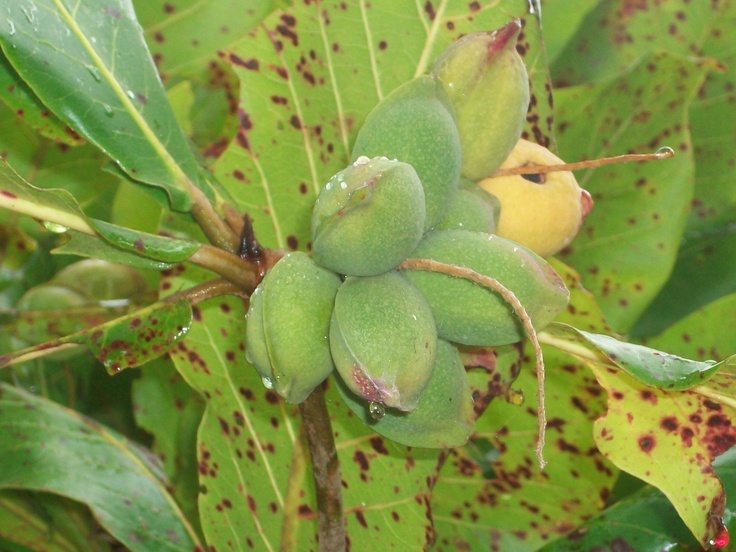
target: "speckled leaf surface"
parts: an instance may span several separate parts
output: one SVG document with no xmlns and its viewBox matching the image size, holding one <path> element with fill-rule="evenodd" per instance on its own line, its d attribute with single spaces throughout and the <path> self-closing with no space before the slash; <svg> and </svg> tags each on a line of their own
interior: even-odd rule
<svg viewBox="0 0 736 552">
<path fill-rule="evenodd" d="M 227 298 L 195 306 L 194 322 L 186 340 L 173 351 L 172 357 L 184 379 L 205 398 L 206 408 L 198 436 L 198 451 L 200 490 L 199 506 L 202 525 L 207 543 L 219 550 L 316 550 L 316 507 L 308 454 L 301 432 L 296 407 L 289 405 L 264 386 L 254 368 L 246 363 L 244 349 L 244 310 L 241 299 Z M 437 470 L 439 452 L 401 447 L 379 437 L 351 414 L 334 389 L 328 389 L 327 396 L 339 458 L 342 462 L 343 492 L 351 550 L 372 550 L 378 537 L 384 547 L 400 550 L 420 550 L 430 535 L 429 492 Z M 192 268 L 170 274 L 163 282 L 164 292 L 198 274 Z"/>
<path fill-rule="evenodd" d="M 736 262 L 736 248 L 733 237 L 734 207 L 736 200 L 732 178 L 736 147 L 736 112 L 734 108 L 736 77 L 732 70 L 710 74 L 689 108 L 689 117 L 695 166 L 695 187 L 685 240 L 670 281 L 637 330 L 643 334 L 652 334 L 717 297 L 736 290 L 733 267 Z M 664 50 L 681 55 L 713 59 L 731 69 L 736 62 L 731 31 L 736 21 L 736 6 L 730 2 L 649 2 L 636 5 L 624 0 L 614 0 L 599 3 L 578 29 L 574 37 L 552 66 L 551 72 L 558 85 L 583 82 L 609 77 L 623 70 L 640 57 L 653 50 Z M 547 12 L 563 7 L 551 2 Z"/>
<path fill-rule="evenodd" d="M 309 239 L 309 216 L 316 195 L 331 176 L 343 168 L 349 160 L 351 145 L 366 115 L 382 98 L 399 85 L 428 70 L 434 58 L 459 35 L 477 30 L 493 30 L 515 17 L 521 17 L 525 25 L 519 48 L 524 54 L 533 83 L 535 101 L 526 133 L 549 141 L 550 111 L 545 60 L 540 45 L 538 19 L 529 13 L 528 1 L 481 2 L 439 1 L 421 3 L 398 3 L 388 0 L 368 3 L 342 2 L 311 2 L 299 0 L 287 11 L 273 13 L 251 36 L 224 54 L 241 81 L 238 115 L 240 123 L 236 138 L 216 165 L 216 173 L 238 202 L 238 207 L 252 214 L 259 239 L 267 246 L 306 250 Z"/>
<path fill-rule="evenodd" d="M 158 302 L 129 314 L 51 341 L 32 347 L 0 355 L 0 367 L 21 362 L 63 350 L 71 345 L 83 345 L 89 348 L 94 355 L 111 375 L 126 369 L 139 366 L 165 354 L 187 335 L 192 319 L 192 311 L 188 301 L 181 299 L 177 301 Z M 29 319 L 29 324 L 53 324 L 60 315 L 58 311 L 49 311 Z"/>
<path fill-rule="evenodd" d="M 0 387 L 0 446 L 4 452 L 0 457 L 0 488 L 20 488 L 52 492 L 70 497 L 89 505 L 100 524 L 132 551 L 156 550 L 167 551 L 191 551 L 199 542 L 159 478 L 159 471 L 140 450 L 126 440 L 89 419 L 44 399 L 31 395 L 3 383 Z"/>
<path fill-rule="evenodd" d="M 72 145 L 79 145 L 83 143 L 83 139 L 73 131 L 57 117 L 48 110 L 12 67 L 3 54 L 0 58 L 0 98 L 21 119 L 30 127 L 40 134 L 57 142 Z"/>
<path fill-rule="evenodd" d="M 186 212 L 192 203 L 187 188 L 193 184 L 208 192 L 208 185 L 202 178 L 188 144 L 174 116 L 145 43 L 129 0 L 115 0 L 102 6 L 94 2 L 73 2 L 69 0 L 35 0 L 28 3 L 6 3 L 3 7 L 3 23 L 0 27 L 0 45 L 14 68 L 45 105 L 73 129 L 103 150 L 133 179 L 166 190 L 172 209 Z"/>
<path fill-rule="evenodd" d="M 672 146 L 676 157 L 664 161 L 613 166 L 577 173 L 579 184 L 592 193 L 596 207 L 585 222 L 580 235 L 561 257 L 581 273 L 584 283 L 597 297 L 611 325 L 618 331 L 625 331 L 634 323 L 663 286 L 674 263 L 687 218 L 693 189 L 694 171 L 687 113 L 690 101 L 701 85 L 708 70 L 706 66 L 691 59 L 660 52 L 643 57 L 628 71 L 614 78 L 591 85 L 583 85 L 556 91 L 555 98 L 560 156 L 567 160 L 597 159 L 601 157 L 635 152 L 650 153 L 663 146 Z M 662 82 L 674 83 L 663 87 Z"/>
<path fill-rule="evenodd" d="M 729 374 L 724 382 L 720 373 L 714 377 L 706 388 L 674 393 L 646 386 L 620 371 L 612 371 L 604 366 L 590 363 L 600 383 L 608 392 L 608 413 L 595 423 L 595 438 L 599 449 L 606 457 L 620 468 L 659 488 L 670 500 L 687 526 L 704 546 L 722 530 L 726 498 L 721 482 L 714 474 L 711 464 L 712 460 L 736 443 L 736 428 L 730 423 L 735 413 L 732 400 L 723 401 L 714 395 L 723 385 L 728 386 L 734 374 Z"/>
<path fill-rule="evenodd" d="M 154 60 L 165 81 L 175 81 L 183 78 L 203 78 L 213 60 L 217 58 L 217 52 L 227 49 L 250 32 L 281 2 L 272 0 L 132 0 L 138 19 L 145 32 L 145 37 Z"/>
<path fill-rule="evenodd" d="M 523 551 L 532 550 L 570 531 L 585 519 L 602 510 L 618 471 L 596 450 L 592 432 L 593 422 L 605 412 L 605 394 L 586 367 L 550 348 L 545 348 L 547 432 L 544 456 L 549 465 L 541 472 L 535 457 L 537 422 L 536 380 L 533 361 L 527 356 L 513 388 L 523 392 L 523 404 L 518 406 L 518 396 L 507 402 L 502 399 L 494 400 L 477 422 L 476 435 L 469 446 L 451 452 L 441 472 L 432 497 L 433 514 L 438 534 L 435 549 L 451 551 L 465 549 Z M 600 330 L 606 326 L 592 297 L 579 284 L 579 276 L 559 262 L 554 262 L 571 291 L 571 303 L 561 319 L 578 321 L 581 326 Z M 526 355 L 532 354 L 527 346 Z"/>
</svg>

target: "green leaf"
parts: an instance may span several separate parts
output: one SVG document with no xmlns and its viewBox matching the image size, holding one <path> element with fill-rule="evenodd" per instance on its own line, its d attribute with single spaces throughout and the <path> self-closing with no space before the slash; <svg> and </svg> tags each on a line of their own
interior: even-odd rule
<svg viewBox="0 0 736 552">
<path fill-rule="evenodd" d="M 188 211 L 191 205 L 189 190 L 193 184 L 209 194 L 208 185 L 202 178 L 187 141 L 176 121 L 145 43 L 130 2 L 126 0 L 114 0 L 102 6 L 92 3 L 76 3 L 69 0 L 35 0 L 29 4 L 15 3 L 7 5 L 3 24 L 0 28 L 0 44 L 14 68 L 45 105 L 76 131 L 105 152 L 134 180 L 164 189 L 168 195 L 171 208 L 178 211 Z"/>
<path fill-rule="evenodd" d="M 6 548 L 5 542 L 12 542 L 24 547 L 21 550 L 32 550 L 40 552 L 101 552 L 110 550 L 110 544 L 98 538 L 99 528 L 85 506 L 64 497 L 45 493 L 5 490 L 0 493 L 0 550 L 16 550 Z"/>
<path fill-rule="evenodd" d="M 280 3 L 276 0 L 260 0 L 244 4 L 239 0 L 213 0 L 203 3 L 186 0 L 133 0 L 135 7 L 152 55 L 166 82 L 177 81 L 183 77 L 198 77 L 203 80 L 211 62 L 218 58 L 218 52 L 225 50 L 252 31 Z"/>
<path fill-rule="evenodd" d="M 5 161 L 0 161 L 0 207 L 31 216 L 44 222 L 48 230 L 57 233 L 65 233 L 70 230 L 75 230 L 80 234 L 99 235 L 121 252 L 117 255 L 102 244 L 98 244 L 87 256 L 102 253 L 105 259 L 116 262 L 124 262 L 132 256 L 144 257 L 148 262 L 141 262 L 136 266 L 165 268 L 172 263 L 185 260 L 201 247 L 198 242 L 153 235 L 117 226 L 104 222 L 87 218 L 71 194 L 65 190 L 46 190 L 35 187 L 26 182 Z M 77 247 L 75 251 L 70 247 L 63 252 L 82 252 L 84 247 Z M 90 247 L 89 237 L 85 244 Z"/>
<path fill-rule="evenodd" d="M 192 315 L 191 307 L 186 299 L 158 302 L 129 314 L 37 346 L 6 354 L 0 356 L 0 367 L 14 364 L 81 345 L 89 347 L 93 354 L 105 367 L 111 375 L 126 369 L 142 365 L 166 353 L 181 341 L 188 331 L 191 323 Z M 57 320 L 60 315 L 59 311 L 48 311 L 38 314 L 42 327 L 44 319 Z"/>
<path fill-rule="evenodd" d="M 736 366 L 736 354 L 720 362 L 692 360 L 647 347 L 618 340 L 609 336 L 581 331 L 565 324 L 553 323 L 546 327 L 540 338 L 542 342 L 559 348 L 591 364 L 597 364 L 622 370 L 637 380 L 649 386 L 672 391 L 682 391 L 703 384 L 724 367 Z"/>
<path fill-rule="evenodd" d="M 691 59 L 660 52 L 643 57 L 624 74 L 600 83 L 559 90 L 555 96 L 561 158 L 572 161 L 636 152 L 650 153 L 662 146 L 673 146 L 676 156 L 665 161 L 612 166 L 578 173 L 579 184 L 591 192 L 596 206 L 584 223 L 582 231 L 561 258 L 576 268 L 583 278 L 583 282 L 597 297 L 611 325 L 618 331 L 625 331 L 634 323 L 663 286 L 674 263 L 687 218 L 694 182 L 692 154 L 687 121 L 687 109 L 694 94 L 702 84 L 708 68 Z M 661 82 L 679 82 L 679 86 L 661 87 Z"/>
<path fill-rule="evenodd" d="M 539 552 L 581 552 L 595 550 L 630 550 L 640 552 L 659 552 L 665 550 L 676 550 L 680 552 L 695 552 L 702 549 L 697 543 L 679 518 L 677 513 L 668 500 L 659 490 L 646 488 L 626 498 L 587 521 L 565 537 L 541 548 Z"/>
<path fill-rule="evenodd" d="M 571 362 L 557 351 L 546 347 L 544 353 L 546 368 L 546 401 L 547 429 L 544 456 L 548 463 L 542 472 L 534 456 L 537 434 L 536 381 L 533 361 L 526 356 L 512 393 L 492 401 L 477 423 L 475 436 L 467 447 L 451 452 L 440 473 L 432 498 L 432 508 L 437 534 L 437 550 L 455 551 L 464 549 L 524 551 L 535 549 L 551 539 L 566 533 L 602 509 L 613 485 L 617 472 L 596 449 L 592 432 L 594 422 L 605 410 L 604 394 L 583 364 Z M 577 275 L 559 262 L 554 263 L 571 291 L 570 305 L 561 318 L 567 321 L 577 320 L 588 328 L 599 331 L 606 326 L 590 294 L 580 286 Z M 500 380 L 498 374 L 492 372 L 487 378 L 487 386 L 492 387 Z M 528 345 L 524 355 L 531 355 Z"/>
<path fill-rule="evenodd" d="M 199 432 L 198 446 L 201 520 L 208 545 L 216 548 L 278 550 L 290 551 L 316 548 L 317 512 L 308 454 L 302 437 L 296 408 L 283 402 L 274 392 L 265 388 L 255 369 L 245 362 L 244 328 L 244 309 L 240 298 L 223 298 L 195 306 L 194 322 L 186 340 L 172 352 L 172 358 L 185 380 L 205 398 L 207 406 Z M 402 447 L 380 437 L 351 415 L 335 390 L 328 389 L 326 398 L 332 421 L 338 455 L 342 464 L 343 494 L 351 550 L 372 550 L 378 537 L 389 546 L 403 548 L 423 542 L 431 527 L 427 506 L 431 486 L 439 461 L 439 452 Z M 201 270 L 188 266 L 181 274 L 165 279 L 165 287 L 189 286 L 201 276 Z"/>
<path fill-rule="evenodd" d="M 697 387 L 690 391 L 670 392 L 646 386 L 623 372 L 611 372 L 605 366 L 590 363 L 599 382 L 608 392 L 608 412 L 595 423 L 595 437 L 599 450 L 621 469 L 659 488 L 671 502 L 684 522 L 702 545 L 706 546 L 722 530 L 726 499 L 721 482 L 713 472 L 711 461 L 736 443 L 736 427 L 730 423 L 736 413 L 733 400 L 720 397 L 717 391 L 730 386 L 733 374 L 715 374 L 707 387 Z"/>
<path fill-rule="evenodd" d="M 102 526 L 131 551 L 157 550 L 191 551 L 199 540 L 167 492 L 155 469 L 142 451 L 115 433 L 76 413 L 7 385 L 0 384 L 0 447 L 4 452 L 0 457 L 0 488 L 10 487 L 51 492 L 72 498 L 88 505 Z"/>
<path fill-rule="evenodd" d="M 238 208 L 251 213 L 259 239 L 265 246 L 307 250 L 309 241 L 310 215 L 315 197 L 330 177 L 348 164 L 352 143 L 365 117 L 376 104 L 398 86 L 427 71 L 435 57 L 460 35 L 479 30 L 492 31 L 518 16 L 526 23 L 519 48 L 527 62 L 535 100 L 524 135 L 550 140 L 551 107 L 548 100 L 547 76 L 537 16 L 529 14 L 528 1 L 510 0 L 495 3 L 435 1 L 418 4 L 379 0 L 368 4 L 348 2 L 333 6 L 298 1 L 290 10 L 273 13 L 254 33 L 225 54 L 242 83 L 238 113 L 240 124 L 236 138 L 213 169 L 236 200 Z"/>
<path fill-rule="evenodd" d="M 28 125 L 41 135 L 57 142 L 72 145 L 79 145 L 84 143 L 80 136 L 63 123 L 46 108 L 12 67 L 4 55 L 0 55 L 0 98 Z"/>
</svg>

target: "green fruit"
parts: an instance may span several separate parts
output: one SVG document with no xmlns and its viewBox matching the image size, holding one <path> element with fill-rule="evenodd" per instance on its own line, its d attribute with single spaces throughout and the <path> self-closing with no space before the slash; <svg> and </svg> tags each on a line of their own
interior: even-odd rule
<svg viewBox="0 0 736 552">
<path fill-rule="evenodd" d="M 359 278 L 351 277 L 344 282 L 337 293 L 330 331 L 330 345 L 336 368 L 348 388 L 364 400 L 406 411 L 413 411 L 432 373 L 435 363 L 437 344 L 437 333 L 430 309 L 421 293 L 400 274 L 393 271 L 378 276 Z"/>
<path fill-rule="evenodd" d="M 420 241 L 425 224 L 425 209 L 423 188 L 415 170 L 409 164 L 384 158 L 369 159 L 364 157 L 334 176 L 321 192 L 314 206 L 312 217 L 312 256 L 318 264 L 341 274 L 357 276 L 370 276 L 388 271 L 404 260 Z"/>
<path fill-rule="evenodd" d="M 520 137 L 527 113 L 530 97 L 528 75 L 523 61 L 516 51 L 516 41 L 522 25 L 518 19 L 491 33 L 474 33 L 463 37 L 448 48 L 437 58 L 431 73 L 445 84 L 455 112 L 462 148 L 462 175 L 472 180 L 477 180 L 490 176 L 506 158 Z"/>
<path fill-rule="evenodd" d="M 495 234 L 501 210 L 501 204 L 495 196 L 481 188 L 473 182 L 463 178 L 443 220 L 436 226 L 435 230 L 460 229 L 470 231 L 484 232 L 490 234 Z"/>
<path fill-rule="evenodd" d="M 434 227 L 443 217 L 449 202 L 457 189 L 462 158 L 459 136 L 443 85 L 433 78 L 425 74 L 401 86 L 388 95 L 371 111 L 360 130 L 353 148 L 353 162 L 360 156 L 383 156 L 408 163 L 414 167 L 423 185 L 426 204 L 425 230 Z"/>
<path fill-rule="evenodd" d="M 139 272 L 127 266 L 96 259 L 87 259 L 72 264 L 66 267 L 54 276 L 51 283 L 72 289 L 89 299 L 90 302 L 112 306 L 118 303 L 125 303 L 146 291 L 146 284 Z"/>
<path fill-rule="evenodd" d="M 416 408 L 408 413 L 387 409 L 382 417 L 372 416 L 367 403 L 348 390 L 343 381 L 337 376 L 338 385 L 337 389 L 346 404 L 356 416 L 382 436 L 407 446 L 430 448 L 450 448 L 464 445 L 474 430 L 475 420 L 472 395 L 464 367 L 457 349 L 452 344 L 439 339 L 436 364 L 430 380 L 421 394 Z"/>
<path fill-rule="evenodd" d="M 546 261 L 525 247 L 495 235 L 459 230 L 445 230 L 428 233 L 410 257 L 418 259 L 430 259 L 459 267 L 465 267 L 481 274 L 494 278 L 513 292 L 527 311 L 536 329 L 544 328 L 567 305 L 569 293 L 560 277 Z M 517 342 L 527 336 L 518 317 L 500 295 L 469 280 L 440 273 L 416 270 L 403 270 L 404 274 L 425 296 L 432 310 L 440 337 L 461 344 L 483 346 L 496 346 Z"/>
<path fill-rule="evenodd" d="M 334 369 L 328 341 L 329 328 L 334 299 L 341 282 L 337 275 L 316 265 L 308 255 L 302 252 L 293 252 L 281 258 L 268 273 L 252 295 L 247 315 L 246 340 L 246 357 L 254 366 L 263 379 L 264 385 L 275 390 L 288 402 L 296 404 L 305 400 L 315 387 L 323 382 Z"/>
</svg>

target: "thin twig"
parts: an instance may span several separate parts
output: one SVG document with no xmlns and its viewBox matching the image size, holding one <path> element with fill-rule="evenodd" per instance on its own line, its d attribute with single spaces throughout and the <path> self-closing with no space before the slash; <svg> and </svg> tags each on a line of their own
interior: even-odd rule
<svg viewBox="0 0 736 552">
<path fill-rule="evenodd" d="M 491 178 L 514 175 L 535 174 L 564 171 L 571 171 L 596 168 L 608 165 L 632 162 L 637 162 L 668 159 L 674 156 L 674 151 L 670 148 L 664 147 L 654 153 L 648 154 L 630 154 L 572 163 L 564 163 L 556 165 L 525 165 L 518 167 L 498 169 L 488 178 Z"/>
<path fill-rule="evenodd" d="M 404 270 L 420 270 L 445 274 L 453 277 L 467 279 L 498 294 L 510 305 L 521 322 L 523 327 L 527 334 L 534 350 L 538 385 L 537 390 L 538 407 L 537 411 L 538 423 L 538 437 L 536 453 L 540 469 L 544 469 L 546 465 L 543 455 L 546 434 L 545 385 L 545 370 L 542 350 L 538 340 L 536 331 L 526 310 L 514 293 L 494 278 L 479 273 L 467 268 L 443 263 L 429 259 L 406 259 L 397 268 Z"/>
<path fill-rule="evenodd" d="M 168 296 L 163 301 L 172 302 L 181 299 L 186 299 L 190 305 L 196 305 L 206 300 L 225 295 L 235 295 L 244 299 L 248 299 L 250 295 L 243 291 L 241 287 L 223 278 L 219 278 L 210 280 L 196 286 Z"/>
<path fill-rule="evenodd" d="M 324 387 L 320 384 L 305 401 L 299 404 L 299 409 L 303 423 L 311 459 L 317 499 L 319 547 L 321 552 L 338 552 L 346 549 L 346 536 L 342 492 L 342 478 L 334 440 L 333 432 L 324 396 Z"/>
</svg>

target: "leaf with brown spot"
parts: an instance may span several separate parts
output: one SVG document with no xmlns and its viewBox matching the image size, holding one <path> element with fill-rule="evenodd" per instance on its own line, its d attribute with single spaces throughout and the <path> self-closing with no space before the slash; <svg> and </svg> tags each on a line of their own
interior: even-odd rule
<svg viewBox="0 0 736 552">
<path fill-rule="evenodd" d="M 688 58 L 659 52 L 642 57 L 626 73 L 599 83 L 557 90 L 555 97 L 560 156 L 569 162 L 635 152 L 650 153 L 663 146 L 671 146 L 675 151 L 675 157 L 666 161 L 617 165 L 577 173 L 578 182 L 592 194 L 596 206 L 584 223 L 580 233 L 560 257 L 579 271 L 585 286 L 595 294 L 611 325 L 619 332 L 630 328 L 663 286 L 674 263 L 687 218 L 687 211 L 694 184 L 692 150 L 687 119 L 690 102 L 709 71 L 708 66 Z M 662 82 L 672 82 L 678 85 L 662 86 Z"/>
<path fill-rule="evenodd" d="M 596 449 L 592 433 L 593 421 L 605 411 L 605 397 L 603 391 L 583 364 L 573 362 L 552 348 L 545 347 L 547 432 L 544 456 L 548 464 L 544 471 L 540 471 L 535 456 L 537 430 L 536 389 L 533 361 L 528 355 L 512 388 L 523 391 L 525 399 L 520 407 L 497 397 L 477 422 L 475 436 L 469 445 L 450 454 L 442 469 L 432 497 L 433 515 L 436 523 L 438 550 L 478 549 L 489 550 L 531 550 L 571 530 L 587 518 L 603 509 L 618 472 Z M 591 295 L 581 287 L 574 271 L 555 260 L 555 266 L 571 289 L 570 309 L 562 315 L 567 322 L 577 320 L 586 327 L 599 331 L 607 327 Z M 527 345 L 526 354 L 531 354 Z"/>
<path fill-rule="evenodd" d="M 535 98 L 525 133 L 543 142 L 551 141 L 551 99 L 538 19 L 530 14 L 526 1 L 477 2 L 477 10 L 460 1 L 427 3 L 432 9 L 418 11 L 417 4 L 380 0 L 366 4 L 351 2 L 333 3 L 296 2 L 289 10 L 273 13 L 249 38 L 225 52 L 242 84 L 238 111 L 241 121 L 236 137 L 215 166 L 215 172 L 242 209 L 249 210 L 261 242 L 268 247 L 287 248 L 289 238 L 303 250 L 308 249 L 311 211 L 316 195 L 331 177 L 349 163 L 351 146 L 364 119 L 376 104 L 398 86 L 427 71 L 435 57 L 454 40 L 471 31 L 494 30 L 517 16 L 525 23 L 520 45 L 527 62 Z"/>
<path fill-rule="evenodd" d="M 720 373 L 713 377 L 707 387 L 680 392 L 670 392 L 648 387 L 621 371 L 613 372 L 596 363 L 589 363 L 600 383 L 608 392 L 608 412 L 595 423 L 595 437 L 599 450 L 618 467 L 659 488 L 671 502 L 684 522 L 702 545 L 706 546 L 721 528 L 726 504 L 726 498 L 721 482 L 713 472 L 712 461 L 736 443 L 736 426 L 730 423 L 736 413 L 733 400 L 718 401 L 710 390 L 724 378 L 730 383 L 733 375 Z"/>
</svg>

